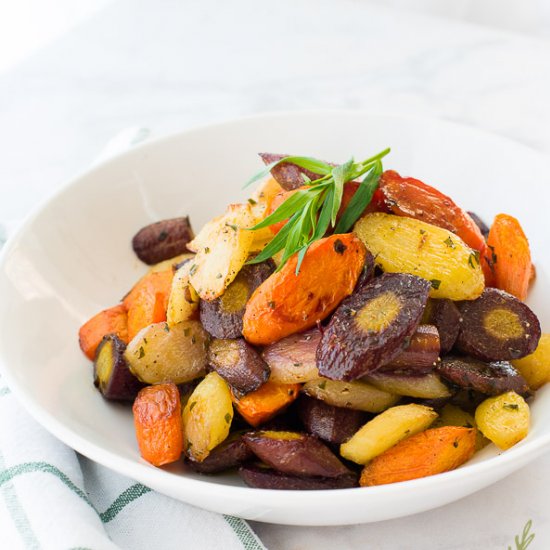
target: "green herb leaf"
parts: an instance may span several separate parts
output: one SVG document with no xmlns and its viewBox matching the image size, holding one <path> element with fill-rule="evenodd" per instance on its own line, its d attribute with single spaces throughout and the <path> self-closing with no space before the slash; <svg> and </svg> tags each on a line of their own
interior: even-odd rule
<svg viewBox="0 0 550 550">
<path fill-rule="evenodd" d="M 345 233 L 349 231 L 366 208 L 370 203 L 375 192 L 378 186 L 379 179 L 383 170 L 382 163 L 378 159 L 369 171 L 353 196 L 335 228 L 335 233 Z"/>
<path fill-rule="evenodd" d="M 516 535 L 514 541 L 516 546 L 516 550 L 525 550 L 528 548 L 535 537 L 535 533 L 530 533 L 532 526 L 532 520 L 530 520 L 525 524 L 520 540 L 520 537 Z M 508 550 L 512 550 L 512 546 L 508 546 Z"/>
<path fill-rule="evenodd" d="M 331 172 L 332 168 L 329 164 L 321 160 L 309 157 L 289 156 L 273 162 L 268 165 L 262 170 L 253 176 L 244 186 L 245 188 L 265 177 L 270 173 L 272 169 L 282 163 L 290 163 L 315 173 L 315 174 L 326 175 Z"/>
<path fill-rule="evenodd" d="M 430 280 L 430 281 L 432 288 L 437 289 L 435 290 L 439 289 L 439 288 L 441 284 L 441 280 L 435 279 Z"/>
<path fill-rule="evenodd" d="M 351 159 L 343 165 L 339 165 L 334 168 L 332 172 L 332 176 L 334 181 L 334 199 L 331 217 L 331 222 L 333 226 L 336 224 L 336 219 L 343 196 L 344 184 L 353 177 L 353 170 L 354 164 L 353 159 Z"/>
</svg>

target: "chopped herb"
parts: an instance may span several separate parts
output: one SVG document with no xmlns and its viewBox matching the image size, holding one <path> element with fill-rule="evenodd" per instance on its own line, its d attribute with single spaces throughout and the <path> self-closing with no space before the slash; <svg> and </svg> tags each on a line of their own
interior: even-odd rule
<svg viewBox="0 0 550 550">
<path fill-rule="evenodd" d="M 189 271 L 189 275 L 194 275 L 198 268 L 199 267 L 195 264 L 194 264 L 190 267 Z"/>
<path fill-rule="evenodd" d="M 488 245 L 488 247 L 491 251 L 491 264 L 493 265 L 497 263 L 497 256 L 495 252 L 494 246 Z"/>
<path fill-rule="evenodd" d="M 337 239 L 334 243 L 333 247 L 336 253 L 342 255 L 345 251 L 347 248 L 340 239 Z"/>
<path fill-rule="evenodd" d="M 225 414 L 224 418 L 227 424 L 231 423 L 232 417 L 230 413 L 226 413 L 226 416 Z"/>
<path fill-rule="evenodd" d="M 326 381 L 323 381 L 318 385 L 319 389 L 324 390 L 325 390 L 326 386 Z"/>
<path fill-rule="evenodd" d="M 147 344 L 147 338 L 143 338 L 144 344 Z"/>
<path fill-rule="evenodd" d="M 471 268 L 475 269 L 476 265 L 475 264 L 479 265 L 480 263 L 480 252 L 478 251 L 473 251 L 469 256 L 468 260 L 468 264 L 469 264 Z"/>
<path fill-rule="evenodd" d="M 191 340 L 192 344 L 194 345 L 196 343 L 196 339 L 195 335 L 192 335 Z"/>
<path fill-rule="evenodd" d="M 162 242 L 163 241 L 167 239 L 169 235 L 168 234 L 167 232 L 163 230 L 163 232 L 162 230 L 158 236 L 158 241 Z"/>
<path fill-rule="evenodd" d="M 187 451 L 189 451 L 192 446 L 193 446 L 191 441 L 187 440 Z"/>
<path fill-rule="evenodd" d="M 435 279 L 430 280 L 430 281 L 432 288 L 437 289 L 435 290 L 439 289 L 441 282 L 441 280 Z"/>
<path fill-rule="evenodd" d="M 515 411 L 519 410 L 519 405 L 517 404 L 505 403 L 503 406 L 504 409 L 511 410 L 515 410 Z"/>
<path fill-rule="evenodd" d="M 197 403 L 197 401 L 193 401 L 190 405 L 189 407 L 189 411 L 191 412 Z"/>
<path fill-rule="evenodd" d="M 145 352 L 143 346 L 140 346 L 139 351 L 139 359 L 143 358 L 145 354 Z"/>
<path fill-rule="evenodd" d="M 258 202 L 251 198 L 248 199 L 249 204 L 254 205 L 258 204 L 256 203 Z"/>
<path fill-rule="evenodd" d="M 294 368 L 295 367 L 299 367 L 302 366 L 302 363 L 298 362 L 299 363 L 293 363 Z"/>
<path fill-rule="evenodd" d="M 224 276 L 220 273 L 218 273 L 216 276 L 217 279 L 220 279 Z"/>
<path fill-rule="evenodd" d="M 170 332 L 170 328 L 167 322 L 166 324 L 165 322 L 164 327 L 164 331 L 169 332 Z"/>
<path fill-rule="evenodd" d="M 453 443 L 453 447 L 456 448 L 458 448 L 459 445 L 458 440 L 455 440 Z"/>
<path fill-rule="evenodd" d="M 210 249 L 209 247 L 205 247 L 204 249 L 204 253 L 206 254 L 210 253 Z"/>
<path fill-rule="evenodd" d="M 427 232 L 425 230 L 421 229 L 419 231 L 421 235 L 423 235 Z"/>
<path fill-rule="evenodd" d="M 295 390 L 292 389 L 288 390 L 288 394 L 289 396 L 293 396 L 294 395 L 294 391 Z"/>
<path fill-rule="evenodd" d="M 276 307 L 276 303 L 274 301 L 270 301 L 269 300 L 268 305 L 271 309 L 275 309 Z"/>
<path fill-rule="evenodd" d="M 456 246 L 454 242 L 452 240 L 450 236 L 443 242 L 447 245 L 447 246 L 451 248 L 455 248 Z"/>
<path fill-rule="evenodd" d="M 225 225 L 229 227 L 234 231 L 236 232 L 238 229 L 237 225 L 233 224 L 226 223 Z"/>
</svg>

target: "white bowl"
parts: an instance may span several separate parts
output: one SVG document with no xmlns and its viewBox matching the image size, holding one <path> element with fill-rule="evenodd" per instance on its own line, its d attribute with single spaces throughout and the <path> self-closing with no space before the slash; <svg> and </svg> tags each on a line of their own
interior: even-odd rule
<svg viewBox="0 0 550 550">
<path fill-rule="evenodd" d="M 241 185 L 262 166 L 255 153 L 262 151 L 305 154 L 336 161 L 365 157 L 390 145 L 393 150 L 384 165 L 426 181 L 452 196 L 460 204 L 489 220 L 501 210 L 519 217 L 530 239 L 537 268 L 537 281 L 529 299 L 546 330 L 550 330 L 550 294 L 547 290 L 550 265 L 548 218 L 550 164 L 544 156 L 522 145 L 465 127 L 434 120 L 373 115 L 355 112 L 324 112 L 260 116 L 189 131 L 141 146 L 83 174 L 55 195 L 27 220 L 3 251 L 0 267 L 0 311 L 4 326 L 0 332 L 0 365 L 9 385 L 33 416 L 56 436 L 81 453 L 160 492 L 207 509 L 261 521 L 301 525 L 337 525 L 384 520 L 427 510 L 453 501 L 497 481 L 540 455 L 550 445 L 550 387 L 539 390 L 532 406 L 532 429 L 527 439 L 502 454 L 491 445 L 457 471 L 418 480 L 377 487 L 324 491 L 274 491 L 246 488 L 234 474 L 208 478 L 189 472 L 181 465 L 158 469 L 147 464 L 139 456 L 129 407 L 106 402 L 92 385 L 91 366 L 77 346 L 77 328 L 96 312 L 117 302 L 146 269 L 133 255 L 129 240 L 143 224 L 188 213 L 196 229 L 225 208 L 226 204 L 246 197 Z"/>
</svg>

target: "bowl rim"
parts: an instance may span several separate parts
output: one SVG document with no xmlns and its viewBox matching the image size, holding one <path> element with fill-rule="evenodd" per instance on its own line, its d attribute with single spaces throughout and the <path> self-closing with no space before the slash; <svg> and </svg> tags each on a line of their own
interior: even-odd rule
<svg viewBox="0 0 550 550">
<path fill-rule="evenodd" d="M 65 425 L 43 407 L 36 403 L 16 381 L 0 347 L 0 371 L 9 388 L 35 420 L 66 445 L 95 461 L 121 474 L 148 484 L 151 476 L 163 480 L 170 480 L 182 489 L 199 490 L 208 497 L 220 498 L 226 493 L 237 499 L 248 499 L 253 492 L 256 501 L 268 496 L 273 506 L 284 504 L 290 497 L 301 505 L 309 503 L 313 492 L 321 498 L 327 494 L 336 499 L 345 496 L 345 500 L 375 498 L 379 495 L 399 496 L 404 488 L 414 490 L 453 483 L 466 476 L 482 475 L 496 467 L 505 467 L 530 455 L 534 458 L 550 445 L 550 433 L 542 434 L 531 440 L 474 464 L 466 464 L 458 469 L 433 476 L 401 482 L 371 487 L 367 493 L 362 487 L 311 491 L 272 490 L 222 484 L 208 478 L 196 479 L 151 466 L 140 457 L 139 461 L 123 457 L 90 441 Z M 159 147 L 182 136 L 202 132 L 209 132 L 246 122 L 267 121 L 279 118 L 338 116 L 406 120 L 416 122 L 428 122 L 453 129 L 481 134 L 494 141 L 514 146 L 548 161 L 548 156 L 525 144 L 486 130 L 442 118 L 348 109 L 313 109 L 296 111 L 273 111 L 244 116 L 192 127 L 151 138 L 82 171 L 62 184 L 44 198 L 28 213 L 0 251 L 0 273 L 4 273 L 7 259 L 13 250 L 25 235 L 33 221 L 59 197 L 71 189 L 81 185 L 81 181 L 118 163 L 123 162 L 148 149 Z"/>
</svg>

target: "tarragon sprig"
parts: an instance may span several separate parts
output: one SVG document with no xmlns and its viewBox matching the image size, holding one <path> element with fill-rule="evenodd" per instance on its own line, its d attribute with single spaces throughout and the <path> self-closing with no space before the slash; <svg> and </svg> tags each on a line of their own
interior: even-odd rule
<svg viewBox="0 0 550 550">
<path fill-rule="evenodd" d="M 283 254 L 278 270 L 295 254 L 298 254 L 296 274 L 298 274 L 304 257 L 310 245 L 323 237 L 330 228 L 334 229 L 334 233 L 343 233 L 348 232 L 370 202 L 377 187 L 379 178 L 383 170 L 381 159 L 391 151 L 387 148 L 376 155 L 360 162 L 356 162 L 352 159 L 343 164 L 334 166 L 314 158 L 290 156 L 270 164 L 248 181 L 247 186 L 267 176 L 272 169 L 281 163 L 288 162 L 318 174 L 319 178 L 312 181 L 304 176 L 305 189 L 300 189 L 286 200 L 270 215 L 250 229 L 255 230 L 264 228 L 276 223 L 288 220 L 283 227 L 257 256 L 247 263 L 258 263 L 267 260 L 282 250 Z M 345 183 L 356 179 L 365 176 L 343 214 L 337 219 L 344 193 Z"/>
</svg>

